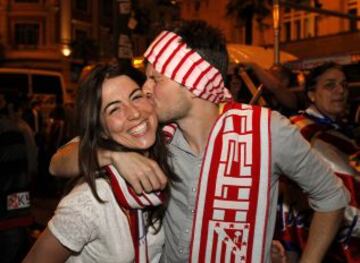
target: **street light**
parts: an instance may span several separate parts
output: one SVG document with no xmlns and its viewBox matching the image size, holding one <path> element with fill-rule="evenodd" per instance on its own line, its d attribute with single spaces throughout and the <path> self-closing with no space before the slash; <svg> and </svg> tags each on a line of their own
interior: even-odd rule
<svg viewBox="0 0 360 263">
<path fill-rule="evenodd" d="M 69 57 L 71 55 L 71 51 L 70 47 L 66 46 L 67 47 L 63 47 L 61 51 L 62 51 L 62 53 L 65 57 Z"/>
<path fill-rule="evenodd" d="M 66 57 L 69 57 L 71 55 L 72 51 L 69 44 L 69 41 L 65 40 L 66 41 L 62 41 L 62 45 L 61 50 L 62 54 Z"/>
<path fill-rule="evenodd" d="M 273 19 L 274 37 L 274 64 L 277 65 L 280 63 L 279 41 L 280 35 L 280 14 L 279 16 L 280 11 L 279 0 L 274 0 L 273 5 Z"/>
</svg>

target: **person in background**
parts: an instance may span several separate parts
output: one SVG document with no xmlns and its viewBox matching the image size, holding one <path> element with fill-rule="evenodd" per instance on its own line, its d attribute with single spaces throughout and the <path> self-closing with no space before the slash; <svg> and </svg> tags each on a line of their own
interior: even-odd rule
<svg viewBox="0 0 360 263">
<path fill-rule="evenodd" d="M 349 157 L 360 150 L 351 133 L 352 128 L 343 121 L 346 116 L 348 97 L 348 84 L 344 72 L 340 66 L 331 62 L 313 68 L 307 78 L 305 89 L 306 94 L 310 102 L 310 107 L 289 119 L 298 127 L 302 135 L 323 160 L 328 163 L 337 176 L 341 178 L 351 193 L 351 203 L 345 210 L 345 217 L 344 222 L 339 231 L 334 245 L 327 257 L 326 262 L 360 262 L 360 196 L 357 189 L 360 189 L 360 174 L 350 163 Z M 288 251 L 295 251 L 300 253 L 303 249 L 307 233 L 308 222 L 312 214 L 312 210 L 307 205 L 307 198 L 290 182 L 286 182 L 282 185 L 283 192 L 279 206 L 279 238 L 285 246 Z"/>
<path fill-rule="evenodd" d="M 47 171 L 47 167 L 49 163 L 49 157 L 47 153 L 46 137 L 45 122 L 42 111 L 41 107 L 43 102 L 32 97 L 30 104 L 24 110 L 22 117 L 28 124 L 31 128 L 33 132 L 38 152 L 38 163 L 36 175 L 34 178 L 33 183 L 34 188 L 32 193 L 36 196 L 43 196 L 45 193 L 52 192 L 48 186 L 49 182 L 49 179 Z"/>
<path fill-rule="evenodd" d="M 252 69 L 253 73 L 264 86 L 263 95 L 271 108 L 278 111 L 287 116 L 294 114 L 298 110 L 300 106 L 300 102 L 295 93 L 293 93 L 290 89 L 291 80 L 292 76 L 292 72 L 286 67 L 282 65 L 274 65 L 268 70 L 255 63 L 249 63 L 247 66 Z"/>
<path fill-rule="evenodd" d="M 82 84 L 80 88 L 76 103 L 80 137 L 79 161 L 80 169 L 80 174 L 76 179 L 70 192 L 61 201 L 47 227 L 26 257 L 24 262 L 55 262 L 158 262 L 164 241 L 162 226 L 162 204 L 165 199 L 165 192 L 152 193 L 137 197 L 135 193 L 129 188 L 113 166 L 107 166 L 101 172 L 97 155 L 97 151 L 103 149 L 118 151 L 135 151 L 157 162 L 169 177 L 176 178 L 167 162 L 167 151 L 161 131 L 158 127 L 158 122 L 152 101 L 145 97 L 140 87 L 145 79 L 133 68 L 121 68 L 116 65 L 97 65 Z"/>
<path fill-rule="evenodd" d="M 30 178 L 32 166 L 31 161 L 29 161 L 30 147 L 29 143 L 31 139 L 26 132 L 30 128 L 25 125 L 19 125 L 19 120 L 14 115 L 14 108 L 15 112 L 20 99 L 0 94 L 0 101 L 2 101 L 0 111 L 0 202 L 0 245 L 1 249 L 0 258 L 0 262 L 7 263 L 20 262 L 25 255 L 29 248 L 30 244 L 28 233 L 28 228 L 33 222 L 33 218 L 30 210 L 31 206 L 30 199 Z"/>
<path fill-rule="evenodd" d="M 62 145 L 66 142 L 65 138 L 66 128 L 67 130 L 65 119 L 65 110 L 63 105 L 59 102 L 57 102 L 55 107 L 49 114 L 49 130 L 47 133 L 47 150 L 50 156 Z"/>
<path fill-rule="evenodd" d="M 252 95 L 245 85 L 239 73 L 240 68 L 239 67 L 235 67 L 232 74 L 228 74 L 227 77 L 227 82 L 226 86 L 229 90 L 231 94 L 233 99 L 237 102 L 242 103 L 249 103 L 252 97 Z"/>
<path fill-rule="evenodd" d="M 23 133 L 26 145 L 27 152 L 28 168 L 28 175 L 30 176 L 30 180 L 32 181 L 37 172 L 38 156 L 38 151 L 34 137 L 34 133 L 30 126 L 26 122 L 22 117 L 25 107 L 25 102 L 23 97 L 19 96 L 13 96 L 8 105 L 9 109 L 9 116 Z"/>
<path fill-rule="evenodd" d="M 348 194 L 342 183 L 310 148 L 308 144 L 286 118 L 269 109 L 229 102 L 224 83 L 227 72 L 228 58 L 225 39 L 221 32 L 202 21 L 186 21 L 179 26 L 162 32 L 152 43 L 144 55 L 148 62 L 146 69 L 147 80 L 143 88 L 154 100 L 159 120 L 165 123 L 177 123 L 168 127 L 169 148 L 172 155 L 171 162 L 180 180 L 171 184 L 171 193 L 164 220 L 165 244 L 162 259 L 165 262 L 215 262 L 223 258 L 225 262 L 269 262 L 271 244 L 274 231 L 279 176 L 284 172 L 297 182 L 310 197 L 312 206 L 318 211 L 314 217 L 306 249 L 302 256 L 303 262 L 320 262 L 335 234 L 348 201 Z M 160 188 L 166 183 L 163 174 L 158 166 L 143 156 L 133 153 L 116 153 L 107 151 L 102 153 L 103 166 L 109 163 L 115 163 L 121 173 L 138 193 Z M 59 151 L 53 156 L 50 169 L 54 174 L 71 176 L 78 173 L 77 154 L 79 145 L 71 144 Z"/>
<path fill-rule="evenodd" d="M 43 139 L 44 138 L 39 138 L 43 136 L 43 134 L 44 122 L 41 110 L 41 104 L 42 102 L 38 100 L 32 100 L 30 104 L 30 108 L 24 110 L 23 114 L 23 118 L 28 124 L 32 129 L 34 132 L 37 143 L 38 145 Z"/>
</svg>

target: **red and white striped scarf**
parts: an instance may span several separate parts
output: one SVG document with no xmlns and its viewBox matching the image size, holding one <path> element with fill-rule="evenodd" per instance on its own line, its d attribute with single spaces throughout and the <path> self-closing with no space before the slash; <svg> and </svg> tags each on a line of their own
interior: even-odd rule
<svg viewBox="0 0 360 263">
<path fill-rule="evenodd" d="M 190 258 L 191 262 L 264 262 L 265 235 L 268 216 L 270 180 L 270 111 L 264 108 L 233 103 L 225 104 L 224 112 L 216 122 L 211 132 L 205 153 L 202 166 L 197 197 L 196 213 L 194 218 Z"/>
<path fill-rule="evenodd" d="M 107 175 L 110 180 L 111 187 L 115 197 L 120 207 L 127 209 L 129 212 L 129 224 L 133 242 L 134 246 L 135 256 L 135 262 L 141 263 L 145 262 L 149 262 L 147 247 L 146 233 L 142 210 L 143 209 L 150 206 L 157 206 L 163 204 L 165 196 L 163 192 L 149 193 L 150 194 L 145 193 L 140 196 L 136 194 L 133 190 L 125 181 L 120 175 L 114 166 L 110 165 L 103 167 Z"/>
</svg>

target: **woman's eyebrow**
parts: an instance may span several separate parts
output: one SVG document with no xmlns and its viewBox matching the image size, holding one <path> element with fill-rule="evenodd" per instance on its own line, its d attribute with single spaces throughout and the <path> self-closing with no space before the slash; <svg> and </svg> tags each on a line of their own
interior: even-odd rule
<svg viewBox="0 0 360 263">
<path fill-rule="evenodd" d="M 104 108 L 103 112 L 105 112 L 107 109 L 108 108 L 113 105 L 116 104 L 121 103 L 121 101 L 120 100 L 116 100 L 114 101 L 113 101 L 107 104 Z M 129 98 L 130 98 L 134 95 L 133 94 L 139 91 L 141 92 L 141 88 L 140 87 L 135 89 L 129 94 Z"/>
<path fill-rule="evenodd" d="M 142 91 L 141 87 L 139 87 L 135 89 L 129 94 L 129 98 L 133 96 L 133 94 L 139 91 L 142 92 Z"/>
<path fill-rule="evenodd" d="M 104 107 L 103 112 L 106 112 L 107 108 L 108 108 L 113 105 L 116 104 L 121 103 L 121 101 L 120 100 L 116 100 L 114 101 L 113 101 L 109 103 Z"/>
</svg>

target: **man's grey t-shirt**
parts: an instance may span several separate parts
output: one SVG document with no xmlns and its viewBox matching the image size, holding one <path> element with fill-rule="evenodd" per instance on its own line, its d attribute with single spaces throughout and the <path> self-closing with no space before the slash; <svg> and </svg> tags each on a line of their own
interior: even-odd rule
<svg viewBox="0 0 360 263">
<path fill-rule="evenodd" d="M 315 210 L 324 212 L 339 209 L 346 206 L 349 200 L 348 194 L 340 179 L 335 176 L 329 168 L 310 147 L 309 143 L 305 141 L 295 126 L 290 124 L 289 120 L 278 113 L 273 111 L 271 115 L 271 176 L 269 214 L 266 237 L 266 243 L 265 262 L 270 262 L 270 248 L 275 226 L 277 200 L 278 196 L 278 180 L 280 175 L 285 175 L 294 181 L 308 194 L 311 207 Z M 175 182 L 171 187 L 171 194 L 164 222 L 165 238 L 165 246 L 162 261 L 167 262 L 188 262 L 193 221 L 196 206 L 195 202 L 199 177 L 202 163 L 202 156 L 197 156 L 193 154 L 189 146 L 178 128 L 169 147 L 172 154 L 172 161 L 176 174 L 181 178 L 181 182 Z"/>
</svg>

